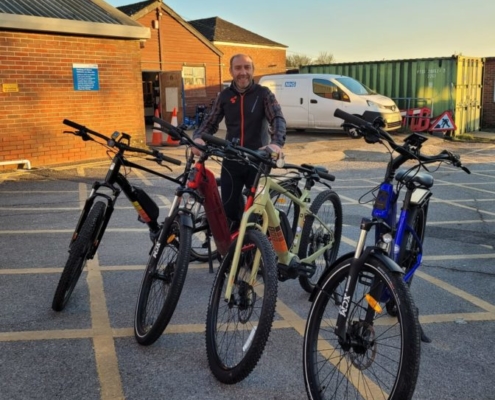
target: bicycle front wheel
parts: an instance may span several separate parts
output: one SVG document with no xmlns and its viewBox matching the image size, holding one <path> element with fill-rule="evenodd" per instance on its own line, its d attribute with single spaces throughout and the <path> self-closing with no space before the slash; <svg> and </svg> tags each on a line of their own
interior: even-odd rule
<svg viewBox="0 0 495 400">
<path fill-rule="evenodd" d="M 54 295 L 52 302 L 52 309 L 55 311 L 61 311 L 65 308 L 86 264 L 88 255 L 98 232 L 103 221 L 106 205 L 104 202 L 98 201 L 93 205 L 81 227 L 78 235 L 75 240 L 70 246 L 68 259 L 65 265 Z"/>
<path fill-rule="evenodd" d="M 277 280 L 276 257 L 270 243 L 265 235 L 255 230 L 246 230 L 242 250 L 230 298 L 226 301 L 225 294 L 237 240 L 233 243 L 218 269 L 210 297 L 207 314 L 206 331 L 206 344 L 207 356 L 210 368 L 215 377 L 223 383 L 232 384 L 239 382 L 248 376 L 255 367 L 261 356 L 269 336 L 274 316 L 277 296 Z M 253 270 L 254 257 L 259 250 L 261 257 L 258 270 Z"/>
<path fill-rule="evenodd" d="M 302 288 L 310 294 L 323 273 L 336 259 L 340 245 L 341 239 L 343 219 L 341 202 L 337 193 L 331 190 L 326 190 L 318 194 L 318 195 L 311 204 L 310 211 L 321 219 L 321 222 L 313 216 L 306 217 L 303 227 L 299 252 L 299 257 L 303 259 L 310 256 L 323 247 L 331 244 L 331 246 L 320 255 L 313 263 L 316 268 L 315 272 L 312 277 L 300 276 L 299 281 Z"/>
<path fill-rule="evenodd" d="M 401 274 L 389 271 L 379 260 L 373 258 L 366 262 L 359 274 L 354 295 L 351 299 L 342 299 L 350 267 L 350 259 L 345 260 L 334 267 L 323 283 L 310 309 L 305 331 L 303 353 L 305 387 L 311 400 L 347 399 L 381 399 L 408 400 L 412 398 L 419 371 L 420 357 L 420 331 L 416 309 L 409 291 L 403 280 Z M 335 332 L 339 308 L 344 301 L 348 302 L 348 320 L 345 340 L 338 338 Z M 385 303 L 389 297 L 393 298 L 398 305 L 398 314 L 395 318 L 387 315 L 384 311 Z M 374 293 L 373 299 L 369 300 L 369 293 Z"/>
<path fill-rule="evenodd" d="M 180 223 L 177 217 L 168 227 L 166 232 L 161 233 L 149 259 L 142 281 L 135 312 L 134 327 L 135 338 L 140 345 L 151 345 L 160 337 L 171 319 L 177 305 L 185 281 L 190 255 L 192 229 Z"/>
</svg>

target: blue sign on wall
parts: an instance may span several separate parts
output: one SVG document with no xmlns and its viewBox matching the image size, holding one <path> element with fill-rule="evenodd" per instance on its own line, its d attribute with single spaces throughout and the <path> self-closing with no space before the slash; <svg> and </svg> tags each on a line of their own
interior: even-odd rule
<svg viewBox="0 0 495 400">
<path fill-rule="evenodd" d="M 74 90 L 83 91 L 95 91 L 99 90 L 99 85 L 98 64 L 73 64 L 73 76 Z"/>
</svg>

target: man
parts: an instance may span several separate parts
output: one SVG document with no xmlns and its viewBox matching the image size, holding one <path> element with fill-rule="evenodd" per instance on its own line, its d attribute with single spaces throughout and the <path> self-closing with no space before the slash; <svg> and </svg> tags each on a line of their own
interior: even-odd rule
<svg viewBox="0 0 495 400">
<path fill-rule="evenodd" d="M 268 88 L 257 84 L 253 82 L 254 64 L 250 56 L 242 54 L 236 54 L 230 60 L 230 66 L 229 70 L 233 80 L 230 86 L 222 91 L 215 100 L 213 108 L 208 116 L 194 133 L 193 138 L 196 143 L 205 144 L 201 137 L 203 133 L 213 134 L 217 132 L 219 124 L 224 117 L 227 129 L 226 140 L 239 139 L 240 145 L 251 149 L 260 149 L 268 145 L 272 152 L 281 153 L 286 138 L 286 123 L 282 113 L 281 108 L 274 95 Z M 242 188 L 252 186 L 256 173 L 256 169 L 233 160 L 223 159 L 221 174 L 221 189 L 222 199 L 227 217 L 231 225 L 231 231 L 236 228 L 242 216 Z M 194 154 L 199 155 L 199 150 L 193 149 Z"/>
</svg>

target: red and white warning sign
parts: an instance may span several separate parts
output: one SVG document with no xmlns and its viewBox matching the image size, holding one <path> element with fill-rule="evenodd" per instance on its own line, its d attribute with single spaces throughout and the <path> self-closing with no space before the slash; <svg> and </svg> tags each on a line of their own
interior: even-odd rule
<svg viewBox="0 0 495 400">
<path fill-rule="evenodd" d="M 446 111 L 443 113 L 438 117 L 430 123 L 430 126 L 429 131 L 433 132 L 436 131 L 445 131 L 456 130 L 457 128 L 455 125 L 453 118 L 450 111 Z"/>
</svg>

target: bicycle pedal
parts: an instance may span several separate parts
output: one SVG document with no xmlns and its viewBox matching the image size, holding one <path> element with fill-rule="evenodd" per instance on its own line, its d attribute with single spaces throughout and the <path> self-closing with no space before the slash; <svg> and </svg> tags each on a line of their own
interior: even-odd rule
<svg viewBox="0 0 495 400">
<path fill-rule="evenodd" d="M 307 263 L 304 263 L 300 262 L 297 268 L 298 274 L 298 275 L 303 276 L 310 278 L 315 274 L 316 270 L 316 265 Z"/>
<path fill-rule="evenodd" d="M 292 265 L 293 263 L 292 264 L 288 266 L 284 264 L 279 263 L 277 264 L 278 276 L 278 280 L 282 282 L 283 282 L 289 279 L 295 279 L 298 277 L 298 273 L 297 266 Z"/>
</svg>

